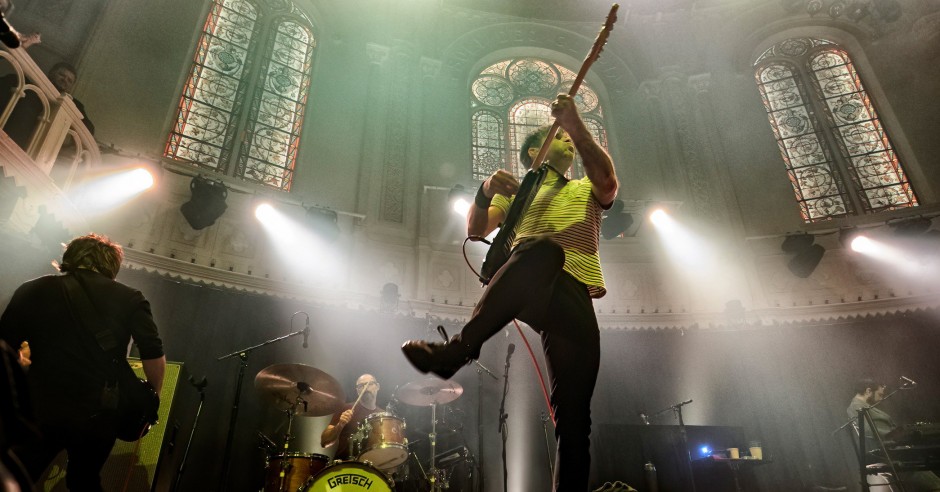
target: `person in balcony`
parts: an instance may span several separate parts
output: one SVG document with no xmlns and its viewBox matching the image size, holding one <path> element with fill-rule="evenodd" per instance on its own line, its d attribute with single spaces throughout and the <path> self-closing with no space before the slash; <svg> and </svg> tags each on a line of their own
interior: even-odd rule
<svg viewBox="0 0 940 492">
<path fill-rule="evenodd" d="M 27 150 L 32 137 L 39 125 L 43 110 L 43 104 L 37 95 L 31 91 L 27 91 L 22 99 L 18 101 L 3 129 L 10 138 L 20 147 Z M 47 74 L 49 80 L 60 93 L 70 93 L 74 85 L 77 75 L 76 69 L 71 64 L 64 62 L 59 62 L 50 69 Z M 18 78 L 16 73 L 0 77 L 0 100 L 4 101 L 2 107 L 8 104 L 18 86 Z M 88 116 L 82 103 L 73 97 L 73 102 L 82 115 L 84 124 L 91 134 L 94 135 L 94 126 Z M 67 152 L 69 145 L 75 145 L 68 139 L 63 146 L 63 152 Z"/>
</svg>

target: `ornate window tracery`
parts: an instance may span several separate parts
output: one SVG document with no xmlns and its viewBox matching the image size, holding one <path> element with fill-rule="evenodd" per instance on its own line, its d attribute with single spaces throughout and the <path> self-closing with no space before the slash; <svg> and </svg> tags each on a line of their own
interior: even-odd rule
<svg viewBox="0 0 940 492">
<path fill-rule="evenodd" d="M 798 202 L 803 220 L 808 223 L 846 216 L 917 206 L 918 202 L 912 186 L 854 66 L 848 53 L 838 45 L 828 40 L 811 38 L 791 38 L 776 44 L 764 52 L 755 62 L 755 77 Z"/>
<path fill-rule="evenodd" d="M 310 82 L 309 74 L 316 42 L 309 19 L 288 0 L 270 0 L 257 4 L 249 0 L 213 0 L 196 51 L 191 71 L 183 90 L 174 126 L 171 130 L 165 150 L 165 157 L 190 163 L 198 167 L 288 191 L 293 179 Z"/>
<path fill-rule="evenodd" d="M 482 181 L 498 169 L 506 169 L 521 177 L 526 171 L 518 161 L 518 154 L 526 135 L 540 126 L 552 123 L 550 104 L 558 94 L 569 91 L 576 74 L 563 66 L 534 58 L 520 58 L 500 61 L 481 70 L 471 84 L 471 133 L 472 175 L 475 180 Z M 575 99 L 583 120 L 595 139 L 606 149 L 607 139 L 602 110 L 597 93 L 585 83 L 581 85 Z M 579 178 L 584 175 L 579 156 L 568 173 L 571 178 Z"/>
</svg>

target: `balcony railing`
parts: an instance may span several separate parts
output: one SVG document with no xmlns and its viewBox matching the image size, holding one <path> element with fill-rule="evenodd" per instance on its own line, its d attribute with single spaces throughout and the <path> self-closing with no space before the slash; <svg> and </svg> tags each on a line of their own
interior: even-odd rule
<svg viewBox="0 0 940 492">
<path fill-rule="evenodd" d="M 95 139 L 83 122 L 83 116 L 69 94 L 60 92 L 24 49 L 4 49 L 0 50 L 0 73 L 5 84 L 0 93 L 0 159 L 3 175 L 14 180 L 16 192 L 4 191 L 0 197 L 7 205 L 0 208 L 8 212 L 0 220 L 5 219 L 8 227 L 26 233 L 32 230 L 40 216 L 40 210 L 55 217 L 69 232 L 78 232 L 85 228 L 85 221 L 67 195 L 80 173 L 101 165 L 101 156 Z"/>
</svg>

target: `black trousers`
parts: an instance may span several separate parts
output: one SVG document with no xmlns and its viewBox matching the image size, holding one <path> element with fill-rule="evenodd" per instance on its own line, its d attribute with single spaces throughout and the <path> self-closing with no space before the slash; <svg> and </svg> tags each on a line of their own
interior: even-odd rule
<svg viewBox="0 0 940 492">
<path fill-rule="evenodd" d="M 66 472 L 66 484 L 69 490 L 75 492 L 102 492 L 100 473 L 116 441 L 116 433 L 110 420 L 98 416 L 87 419 L 75 419 L 69 418 L 41 423 L 39 427 L 43 438 L 13 450 L 23 463 L 34 481 L 38 480 L 48 466 L 63 449 L 67 451 L 68 461 Z"/>
<path fill-rule="evenodd" d="M 547 238 L 529 240 L 516 247 L 505 265 L 497 272 L 484 292 L 470 320 L 460 333 L 459 340 L 469 346 L 475 357 L 483 343 L 515 318 L 527 323 L 540 334 L 550 380 L 551 402 L 556 418 L 556 460 L 554 486 L 555 492 L 583 492 L 587 490 L 590 468 L 589 436 L 591 429 L 590 406 L 599 368 L 600 351 L 598 326 L 591 299 L 585 286 L 563 270 L 564 252 L 561 246 Z"/>
</svg>

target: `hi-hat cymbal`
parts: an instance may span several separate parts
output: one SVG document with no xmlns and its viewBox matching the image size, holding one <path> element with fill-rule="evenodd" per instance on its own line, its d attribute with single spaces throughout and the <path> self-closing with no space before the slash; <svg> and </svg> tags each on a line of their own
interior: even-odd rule
<svg viewBox="0 0 940 492">
<path fill-rule="evenodd" d="M 458 383 L 451 381 L 447 381 L 435 378 L 429 378 L 408 383 L 400 387 L 397 392 L 397 398 L 402 402 L 410 405 L 419 406 L 429 406 L 433 404 L 444 404 L 456 400 L 462 394 L 463 389 Z"/>
<path fill-rule="evenodd" d="M 263 369 L 255 377 L 255 388 L 260 392 L 263 399 L 281 410 L 293 409 L 295 416 L 324 416 L 333 414 L 341 409 L 345 401 L 345 394 L 337 380 L 319 369 L 301 364 L 274 364 Z"/>
</svg>

